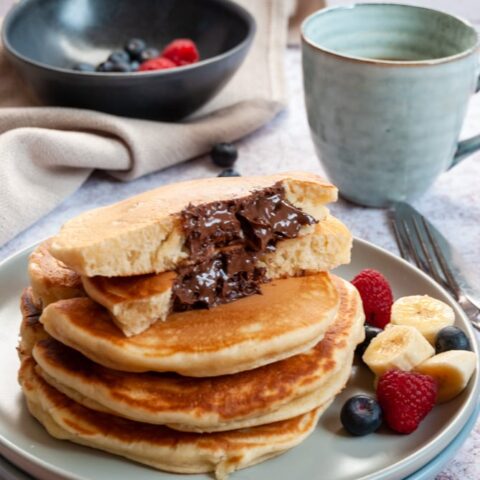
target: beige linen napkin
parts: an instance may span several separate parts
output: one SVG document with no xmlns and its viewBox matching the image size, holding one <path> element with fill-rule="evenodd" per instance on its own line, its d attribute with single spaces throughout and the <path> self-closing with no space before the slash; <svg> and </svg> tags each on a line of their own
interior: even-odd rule
<svg viewBox="0 0 480 480">
<path fill-rule="evenodd" d="M 251 49 L 243 65 L 225 89 L 192 118 L 180 123 L 156 122 L 119 117 L 92 111 L 67 108 L 38 106 L 25 85 L 5 59 L 4 52 L 0 51 L 0 246 L 57 205 L 84 182 L 93 169 L 104 169 L 121 180 L 129 180 L 206 153 L 215 142 L 237 140 L 268 122 L 284 105 L 284 86 L 283 57 L 286 43 L 287 23 L 286 3 L 282 0 L 237 0 L 253 13 L 257 23 L 257 33 Z"/>
</svg>

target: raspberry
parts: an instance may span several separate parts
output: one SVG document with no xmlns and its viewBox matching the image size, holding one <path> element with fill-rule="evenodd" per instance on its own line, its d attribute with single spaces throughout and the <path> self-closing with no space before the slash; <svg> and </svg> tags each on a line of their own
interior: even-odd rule
<svg viewBox="0 0 480 480">
<path fill-rule="evenodd" d="M 160 70 L 172 68 L 175 68 L 177 65 L 169 59 L 161 57 L 157 57 L 150 60 L 145 61 L 139 66 L 138 71 L 147 71 Z"/>
<path fill-rule="evenodd" d="M 390 322 L 391 310 L 393 302 L 393 295 L 389 284 L 385 277 L 380 272 L 370 269 L 365 269 L 358 274 L 351 282 L 357 289 L 361 297 L 366 318 L 366 323 L 382 329 Z"/>
<path fill-rule="evenodd" d="M 192 40 L 188 39 L 176 39 L 166 46 L 162 53 L 162 56 L 169 59 L 174 62 L 178 66 L 186 65 L 197 62 L 199 59 L 199 53 L 195 44 Z"/>
<path fill-rule="evenodd" d="M 391 370 L 380 377 L 377 387 L 377 399 L 382 409 L 384 419 L 389 427 L 396 432 L 404 434 L 408 434 L 416 430 L 418 426 L 435 405 L 437 393 L 437 383 L 431 376 L 397 370 Z"/>
</svg>

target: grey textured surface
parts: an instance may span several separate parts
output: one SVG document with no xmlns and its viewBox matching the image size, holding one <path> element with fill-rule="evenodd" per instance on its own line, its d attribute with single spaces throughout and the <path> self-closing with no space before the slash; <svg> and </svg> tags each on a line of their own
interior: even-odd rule
<svg viewBox="0 0 480 480">
<path fill-rule="evenodd" d="M 289 108 L 268 125 L 239 143 L 240 157 L 237 166 L 243 175 L 299 169 L 321 173 L 322 169 L 315 155 L 310 139 L 304 110 L 299 49 L 288 50 L 286 64 L 290 101 Z M 413 204 L 433 222 L 462 253 L 465 259 L 476 271 L 480 271 L 480 156 L 478 153 L 450 172 L 442 175 L 429 192 Z M 213 166 L 208 158 L 200 158 L 145 177 L 130 183 L 121 183 L 102 173 L 94 173 L 83 187 L 62 203 L 59 207 L 8 243 L 0 248 L 0 260 L 31 244 L 56 232 L 65 220 L 85 210 L 110 203 L 148 189 L 171 182 L 207 176 L 215 176 L 219 170 Z M 340 200 L 332 209 L 333 213 L 345 222 L 356 235 L 396 253 L 397 249 L 383 210 L 361 208 Z M 480 478 L 480 422 L 478 422 L 467 442 L 436 480 L 471 480 Z M 471 104 L 462 137 L 480 132 L 480 94 Z"/>
</svg>

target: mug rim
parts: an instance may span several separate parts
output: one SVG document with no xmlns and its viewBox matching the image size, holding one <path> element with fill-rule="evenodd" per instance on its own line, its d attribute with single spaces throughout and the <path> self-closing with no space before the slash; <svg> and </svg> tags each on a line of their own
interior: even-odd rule
<svg viewBox="0 0 480 480">
<path fill-rule="evenodd" d="M 450 62 L 466 57 L 480 49 L 480 35 L 472 24 L 467 20 L 459 16 L 448 13 L 438 9 L 408 4 L 383 2 L 381 3 L 353 3 L 346 5 L 339 5 L 323 8 L 316 11 L 304 19 L 301 26 L 301 36 L 302 42 L 311 47 L 324 53 L 337 58 L 365 64 L 371 64 L 388 67 L 414 66 L 433 66 Z M 322 46 L 308 38 L 305 31 L 307 25 L 313 18 L 323 15 L 332 11 L 349 10 L 356 8 L 361 8 L 367 6 L 371 7 L 388 6 L 395 6 L 410 9 L 424 10 L 441 14 L 456 20 L 474 33 L 476 40 L 474 45 L 456 54 L 438 58 L 421 60 L 394 60 L 376 59 L 346 54 L 338 52 Z"/>
</svg>

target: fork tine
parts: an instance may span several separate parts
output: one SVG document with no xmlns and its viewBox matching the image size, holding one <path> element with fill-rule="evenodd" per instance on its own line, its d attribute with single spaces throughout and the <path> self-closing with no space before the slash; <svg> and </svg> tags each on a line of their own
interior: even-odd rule
<svg viewBox="0 0 480 480">
<path fill-rule="evenodd" d="M 413 234 L 410 230 L 409 226 L 405 220 L 403 220 L 402 225 L 405 235 L 404 235 L 410 256 L 413 258 L 418 268 L 425 271 L 425 268 L 423 263 L 421 260 L 414 243 L 413 242 Z"/>
<path fill-rule="evenodd" d="M 428 239 L 422 233 L 416 216 L 412 216 L 412 222 L 416 235 L 418 239 L 418 242 L 428 265 L 428 274 L 434 278 L 439 284 L 444 284 L 444 280 L 439 273 L 437 265 L 432 257 L 426 241 Z"/>
<path fill-rule="evenodd" d="M 400 254 L 403 259 L 408 260 L 409 256 L 405 243 L 405 241 L 399 230 L 398 220 L 393 211 L 389 211 L 389 215 L 393 232 L 399 249 Z"/>
<path fill-rule="evenodd" d="M 450 269 L 447 263 L 442 251 L 433 235 L 429 226 L 423 216 L 421 216 L 422 223 L 425 230 L 429 239 L 431 247 L 435 254 L 444 276 L 445 276 L 446 282 L 450 290 L 454 293 L 457 298 L 460 296 L 461 290 Z"/>
</svg>

